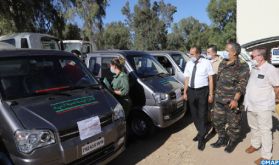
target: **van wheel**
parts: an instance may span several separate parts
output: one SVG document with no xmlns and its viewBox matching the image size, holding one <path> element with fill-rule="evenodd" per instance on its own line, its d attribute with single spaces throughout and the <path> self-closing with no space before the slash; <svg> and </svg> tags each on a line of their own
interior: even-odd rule
<svg viewBox="0 0 279 165">
<path fill-rule="evenodd" d="M 154 132 L 155 128 L 154 124 L 153 123 L 150 118 L 146 115 L 142 113 L 135 113 L 131 118 L 130 125 L 133 135 L 134 133 L 137 137 L 141 138 L 145 138 L 152 134 Z"/>
<path fill-rule="evenodd" d="M 12 161 L 11 160 L 7 155 L 8 154 L 6 154 L 2 152 L 0 152 L 0 164 L 3 165 L 13 165 Z"/>
</svg>

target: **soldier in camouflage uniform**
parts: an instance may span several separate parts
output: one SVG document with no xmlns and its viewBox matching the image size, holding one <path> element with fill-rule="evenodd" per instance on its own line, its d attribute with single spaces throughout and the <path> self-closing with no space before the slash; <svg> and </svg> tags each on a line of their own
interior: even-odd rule
<svg viewBox="0 0 279 165">
<path fill-rule="evenodd" d="M 239 44 L 234 42 L 226 44 L 226 50 L 229 54 L 229 59 L 222 61 L 219 67 L 216 87 L 215 98 L 215 104 L 213 110 L 213 114 L 212 118 L 214 127 L 218 134 L 218 141 L 210 145 L 214 148 L 218 148 L 226 145 L 225 151 L 229 153 L 233 151 L 237 144 L 238 139 L 240 135 L 240 130 L 241 112 L 240 110 L 249 76 L 249 66 L 237 56 L 240 54 L 241 48 Z M 228 126 L 226 129 L 226 123 Z"/>
</svg>

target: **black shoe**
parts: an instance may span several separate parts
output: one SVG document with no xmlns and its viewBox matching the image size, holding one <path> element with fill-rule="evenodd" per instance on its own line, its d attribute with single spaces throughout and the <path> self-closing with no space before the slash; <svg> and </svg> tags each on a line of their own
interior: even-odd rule
<svg viewBox="0 0 279 165">
<path fill-rule="evenodd" d="M 222 137 L 218 138 L 218 139 L 215 143 L 211 144 L 211 147 L 216 148 L 218 148 L 223 147 L 227 145 L 227 139 L 225 137 Z"/>
<path fill-rule="evenodd" d="M 198 135 L 196 135 L 193 139 L 193 141 L 196 141 L 194 142 L 198 141 Z"/>
<path fill-rule="evenodd" d="M 217 133 L 214 127 L 213 127 L 211 132 L 209 133 L 212 134 L 216 134 Z"/>
<path fill-rule="evenodd" d="M 206 144 L 204 139 L 200 140 L 198 142 L 198 149 L 202 151 L 206 148 L 205 147 Z"/>
<path fill-rule="evenodd" d="M 238 143 L 235 141 L 229 140 L 229 141 L 227 145 L 224 150 L 225 152 L 229 153 L 233 152 L 236 147 Z"/>
</svg>

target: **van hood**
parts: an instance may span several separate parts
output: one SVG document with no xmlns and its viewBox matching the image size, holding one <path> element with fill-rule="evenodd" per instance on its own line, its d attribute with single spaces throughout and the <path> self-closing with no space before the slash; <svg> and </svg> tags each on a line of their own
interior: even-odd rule
<svg viewBox="0 0 279 165">
<path fill-rule="evenodd" d="M 153 76 L 153 77 L 142 79 L 143 82 L 150 88 L 155 92 L 164 93 L 170 93 L 168 92 L 173 91 L 180 88 L 183 88 L 183 85 L 176 80 L 173 76 L 167 76 L 163 77 L 159 76 Z"/>
<path fill-rule="evenodd" d="M 14 112 L 19 120 L 22 124 L 25 129 L 49 129 L 59 131 L 59 132 L 75 128 L 77 128 L 77 122 L 94 116 L 99 116 L 100 120 L 105 117 L 112 115 L 112 108 L 116 106 L 117 102 L 106 90 L 85 89 L 87 90 L 77 90 L 69 92 L 70 96 L 46 95 L 16 100 L 17 104 L 10 107 Z"/>
</svg>

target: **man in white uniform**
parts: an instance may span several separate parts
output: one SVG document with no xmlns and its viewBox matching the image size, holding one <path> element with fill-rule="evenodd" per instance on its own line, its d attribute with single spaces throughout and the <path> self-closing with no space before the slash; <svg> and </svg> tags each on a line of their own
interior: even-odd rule
<svg viewBox="0 0 279 165">
<path fill-rule="evenodd" d="M 189 106 L 194 124 L 198 132 L 197 136 L 192 141 L 198 141 L 198 149 L 202 151 L 205 147 L 205 136 L 207 132 L 208 116 L 208 103 L 213 103 L 213 78 L 214 72 L 211 65 L 210 61 L 200 56 L 201 51 L 199 47 L 194 46 L 190 49 L 191 61 L 187 62 L 184 73 L 185 77 L 186 77 L 184 87 L 184 100 L 188 100 Z"/>
</svg>

